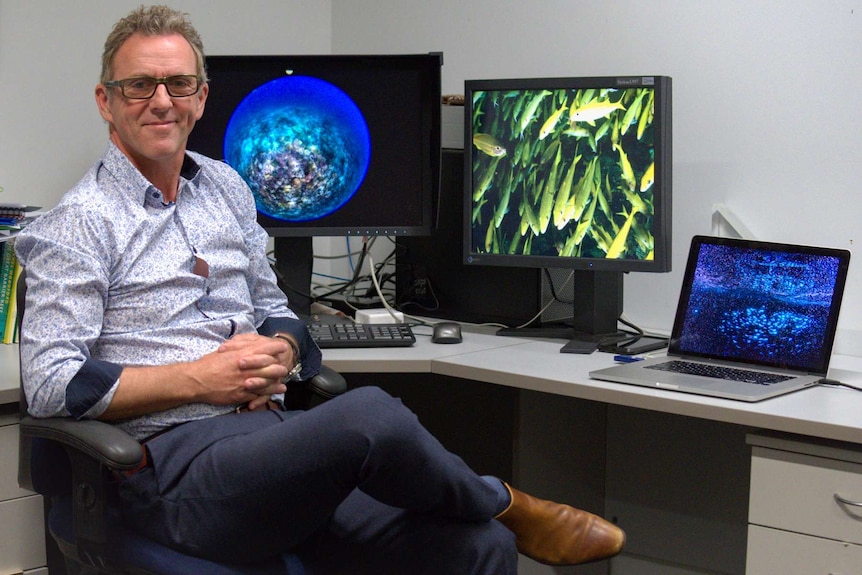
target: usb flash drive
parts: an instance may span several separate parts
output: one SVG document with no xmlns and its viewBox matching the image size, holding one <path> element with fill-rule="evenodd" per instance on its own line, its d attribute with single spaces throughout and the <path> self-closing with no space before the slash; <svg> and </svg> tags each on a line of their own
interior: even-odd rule
<svg viewBox="0 0 862 575">
<path fill-rule="evenodd" d="M 641 357 L 628 355 L 615 355 L 613 359 L 615 362 L 624 363 L 631 363 L 643 360 L 645 358 Z"/>
</svg>

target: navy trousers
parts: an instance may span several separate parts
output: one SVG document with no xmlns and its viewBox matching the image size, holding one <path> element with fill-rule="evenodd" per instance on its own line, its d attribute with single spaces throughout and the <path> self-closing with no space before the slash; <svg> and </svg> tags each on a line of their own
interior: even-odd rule
<svg viewBox="0 0 862 575">
<path fill-rule="evenodd" d="M 401 402 L 375 387 L 355 389 L 307 412 L 268 411 L 226 415 L 184 424 L 147 443 L 152 465 L 120 483 L 120 491 L 125 520 L 148 537 L 186 553 L 227 562 L 249 562 L 288 551 L 298 552 L 311 573 L 504 575 L 517 573 L 517 553 L 513 534 L 492 518 L 500 511 L 498 492 L 459 458 L 445 449 Z"/>
</svg>

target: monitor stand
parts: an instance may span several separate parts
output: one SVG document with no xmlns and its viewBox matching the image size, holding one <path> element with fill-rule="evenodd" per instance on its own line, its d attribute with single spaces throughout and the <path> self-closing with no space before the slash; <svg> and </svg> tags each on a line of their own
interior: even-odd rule
<svg viewBox="0 0 862 575">
<path fill-rule="evenodd" d="M 573 316 L 571 322 L 544 324 L 538 327 L 512 328 L 499 329 L 496 334 L 502 336 L 566 339 L 586 343 L 612 343 L 632 336 L 618 329 L 618 321 L 623 309 L 623 272 L 574 270 L 574 291 Z"/>
<path fill-rule="evenodd" d="M 275 270 L 279 286 L 288 298 L 288 306 L 296 313 L 302 316 L 309 316 L 312 299 L 310 294 L 313 269 L 313 237 L 274 237 Z"/>
</svg>

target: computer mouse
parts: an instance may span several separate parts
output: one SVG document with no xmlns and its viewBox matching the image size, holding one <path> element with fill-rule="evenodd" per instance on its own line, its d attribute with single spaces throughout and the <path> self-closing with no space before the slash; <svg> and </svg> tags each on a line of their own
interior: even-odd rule
<svg viewBox="0 0 862 575">
<path fill-rule="evenodd" d="M 461 326 L 457 323 L 453 322 L 441 322 L 434 324 L 431 341 L 434 343 L 445 344 L 460 343 L 462 340 Z"/>
</svg>

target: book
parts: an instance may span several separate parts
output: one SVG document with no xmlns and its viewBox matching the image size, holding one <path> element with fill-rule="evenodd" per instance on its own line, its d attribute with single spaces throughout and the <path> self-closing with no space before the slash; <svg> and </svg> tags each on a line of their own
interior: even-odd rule
<svg viewBox="0 0 862 575">
<path fill-rule="evenodd" d="M 15 256 L 14 249 L 14 242 L 11 241 L 0 244 L 3 253 L 0 257 L 0 326 L 3 330 L 5 337 L 5 327 L 8 316 L 14 271 Z"/>
<path fill-rule="evenodd" d="M 0 203 L 0 243 L 7 242 L 13 238 L 29 223 L 40 216 L 42 212 L 40 207 L 13 203 Z"/>
<path fill-rule="evenodd" d="M 41 207 L 17 203 L 4 203 L 0 202 L 0 218 L 19 219 L 23 218 L 29 212 L 33 212 L 41 209 Z"/>
<path fill-rule="evenodd" d="M 23 269 L 13 252 L 12 262 L 13 269 L 12 274 L 11 287 L 8 299 L 7 314 L 2 342 L 4 344 L 17 343 L 18 339 L 17 302 L 17 288 L 18 280 Z"/>
</svg>

